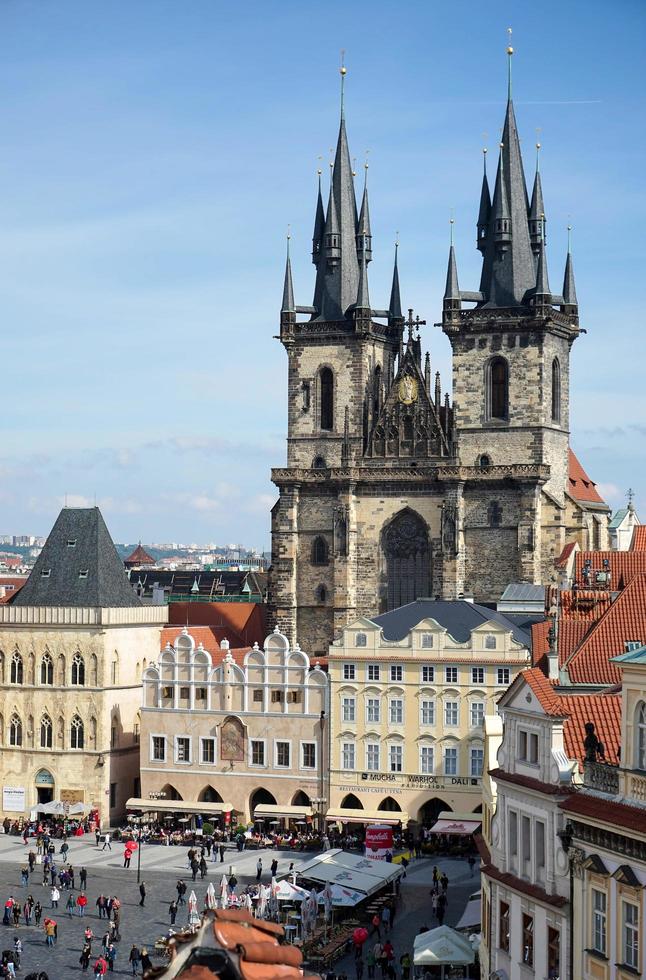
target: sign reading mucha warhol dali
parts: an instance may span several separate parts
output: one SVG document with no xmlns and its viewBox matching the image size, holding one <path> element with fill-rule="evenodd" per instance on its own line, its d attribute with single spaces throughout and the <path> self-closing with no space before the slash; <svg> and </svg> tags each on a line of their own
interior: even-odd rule
<svg viewBox="0 0 646 980">
<path fill-rule="evenodd" d="M 221 759 L 224 761 L 243 762 L 245 757 L 244 744 L 245 739 L 244 732 L 244 727 L 238 718 L 226 718 L 221 727 Z"/>
</svg>

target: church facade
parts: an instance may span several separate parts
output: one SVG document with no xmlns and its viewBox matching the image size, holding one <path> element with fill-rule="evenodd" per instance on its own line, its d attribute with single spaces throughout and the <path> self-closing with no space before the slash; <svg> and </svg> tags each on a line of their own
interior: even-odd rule
<svg viewBox="0 0 646 980">
<path fill-rule="evenodd" d="M 373 309 L 367 280 L 372 247 L 367 185 L 358 210 L 343 109 L 326 208 L 319 183 L 312 251 L 316 277 L 312 306 L 296 306 L 288 252 L 280 320 L 280 338 L 288 356 L 288 413 L 287 466 L 271 471 L 280 496 L 272 512 L 272 561 L 269 596 L 270 618 L 287 636 L 305 641 L 312 653 L 324 653 L 343 627 L 361 616 L 373 616 L 421 597 L 458 598 L 471 593 L 479 602 L 496 600 L 510 581 L 543 582 L 551 578 L 554 561 L 570 539 L 588 547 L 605 547 L 609 512 L 602 499 L 580 501 L 572 492 L 569 438 L 570 351 L 580 331 L 572 258 L 568 250 L 561 293 L 550 290 L 545 249 L 545 210 L 538 166 L 530 199 L 527 192 L 513 104 L 510 90 L 492 195 L 484 171 L 475 241 L 483 259 L 478 290 L 460 289 L 453 243 L 450 248 L 441 326 L 452 346 L 452 394 L 444 393 L 428 353 L 423 356 L 419 318 L 403 313 L 396 252 L 388 309 Z"/>
</svg>

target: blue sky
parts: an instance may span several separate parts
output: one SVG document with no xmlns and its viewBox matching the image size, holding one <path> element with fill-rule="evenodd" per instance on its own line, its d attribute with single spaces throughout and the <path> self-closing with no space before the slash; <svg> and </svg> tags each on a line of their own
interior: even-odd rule
<svg viewBox="0 0 646 980">
<path fill-rule="evenodd" d="M 286 225 L 291 222 L 296 300 L 310 304 L 314 270 L 309 258 L 319 155 L 325 167 L 338 129 L 339 49 L 346 49 L 348 134 L 359 168 L 369 148 L 374 260 L 370 268 L 371 299 L 379 307 L 388 299 L 394 232 L 399 231 L 403 299 L 431 324 L 439 319 L 452 207 L 461 288 L 477 288 L 480 258 L 474 247 L 483 142 L 494 159 L 504 112 L 506 27 L 514 26 L 514 97 L 528 176 L 532 173 L 537 128 L 548 223 L 548 261 L 553 290 L 560 287 L 570 220 L 582 325 L 589 331 L 573 347 L 571 444 L 612 505 L 620 504 L 630 484 L 646 521 L 646 404 L 643 358 L 646 195 L 644 128 L 646 9 L 642 2 L 427 2 L 225 3 L 218 0 L 4 0 L 0 5 L 0 354 L 4 384 L 0 457 L 0 531 L 47 533 L 62 503 L 98 500 L 116 539 L 242 542 L 264 548 L 269 545 L 270 467 L 284 462 L 286 356 L 277 340 Z M 423 338 L 448 385 L 449 343 L 430 325 Z"/>
</svg>

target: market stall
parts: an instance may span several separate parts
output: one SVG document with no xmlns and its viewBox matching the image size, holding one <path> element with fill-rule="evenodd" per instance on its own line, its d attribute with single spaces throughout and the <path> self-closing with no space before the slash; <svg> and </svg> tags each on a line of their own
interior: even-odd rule
<svg viewBox="0 0 646 980">
<path fill-rule="evenodd" d="M 461 975 L 467 978 L 470 974 L 469 967 L 475 963 L 475 952 L 470 940 L 460 933 L 445 924 L 436 928 L 417 935 L 414 940 L 413 949 L 413 961 L 417 974 L 421 976 L 428 968 L 432 969 L 439 978 L 443 980 L 446 966 L 451 969 L 451 976 L 455 978 L 457 969 L 462 968 Z"/>
</svg>

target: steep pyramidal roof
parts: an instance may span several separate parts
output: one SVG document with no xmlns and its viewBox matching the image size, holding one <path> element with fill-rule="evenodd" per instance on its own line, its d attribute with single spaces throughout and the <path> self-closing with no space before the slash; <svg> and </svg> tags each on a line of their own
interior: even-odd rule
<svg viewBox="0 0 646 980">
<path fill-rule="evenodd" d="M 451 243 L 450 248 L 444 299 L 459 299 L 460 295 L 454 246 Z"/>
<path fill-rule="evenodd" d="M 400 292 L 400 287 L 398 271 L 398 243 L 395 246 L 395 256 L 394 263 L 392 284 L 388 311 L 390 319 L 395 319 L 402 318 L 402 312 Z"/>
<path fill-rule="evenodd" d="M 124 565 L 126 568 L 138 565 L 155 565 L 155 559 L 145 550 L 140 541 L 137 546 L 129 556 L 124 561 Z"/>
<path fill-rule="evenodd" d="M 16 596 L 12 604 L 18 606 L 91 607 L 100 608 L 141 606 L 141 602 L 130 585 L 123 564 L 118 555 L 99 509 L 94 508 L 64 508 L 59 515 L 28 580 Z"/>
<path fill-rule="evenodd" d="M 294 294 L 293 287 L 290 255 L 289 248 L 289 240 L 288 238 L 285 274 L 281 309 L 281 313 L 291 313 L 295 312 Z"/>
</svg>

